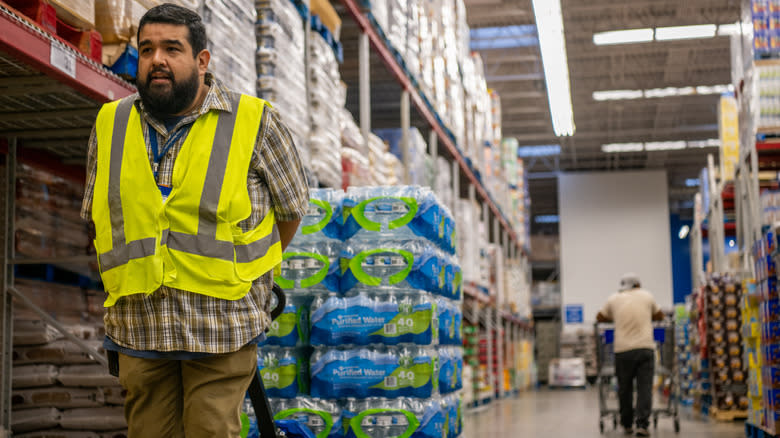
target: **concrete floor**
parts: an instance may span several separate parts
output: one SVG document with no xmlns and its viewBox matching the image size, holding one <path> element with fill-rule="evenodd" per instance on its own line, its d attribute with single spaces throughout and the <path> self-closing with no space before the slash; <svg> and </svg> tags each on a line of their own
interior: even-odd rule
<svg viewBox="0 0 780 438">
<path fill-rule="evenodd" d="M 598 394 L 595 389 L 581 390 L 560 390 L 554 391 L 543 389 L 539 391 L 523 393 L 517 398 L 495 402 L 479 411 L 465 413 L 463 438 L 502 437 L 524 437 L 535 438 L 564 436 L 577 438 L 624 437 L 622 431 L 612 429 L 611 420 L 603 436 L 599 433 L 598 420 Z M 680 435 L 674 433 L 672 419 L 660 418 L 657 430 L 651 430 L 651 436 L 667 438 L 677 437 L 688 438 L 745 438 L 744 422 L 723 423 L 688 420 L 683 413 Z"/>
</svg>

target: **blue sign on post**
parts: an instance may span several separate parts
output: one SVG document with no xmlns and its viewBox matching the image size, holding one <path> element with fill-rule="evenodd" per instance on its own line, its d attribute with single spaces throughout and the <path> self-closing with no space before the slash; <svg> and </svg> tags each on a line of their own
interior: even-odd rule
<svg viewBox="0 0 780 438">
<path fill-rule="evenodd" d="M 565 322 L 568 324 L 579 324 L 584 323 L 583 306 L 584 305 L 579 304 L 575 305 L 565 305 Z"/>
</svg>

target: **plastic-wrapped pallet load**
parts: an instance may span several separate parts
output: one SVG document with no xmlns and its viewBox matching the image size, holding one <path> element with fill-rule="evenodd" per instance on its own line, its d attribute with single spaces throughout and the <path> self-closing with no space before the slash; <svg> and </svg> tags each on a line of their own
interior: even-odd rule
<svg viewBox="0 0 780 438">
<path fill-rule="evenodd" d="M 256 85 L 257 71 L 254 59 L 257 43 L 254 37 L 256 14 L 253 0 L 204 0 L 199 5 L 199 11 L 207 28 L 208 46 L 211 52 L 210 68 L 223 83 L 232 90 L 251 95 L 256 95 Z"/>
<path fill-rule="evenodd" d="M 284 257 L 279 282 L 288 292 L 288 308 L 275 322 L 265 346 L 260 348 L 261 374 L 270 396 L 275 419 L 294 419 L 321 438 L 407 436 L 434 438 L 459 436 L 461 426 L 460 413 L 461 399 L 456 389 L 462 384 L 462 351 L 455 346 L 460 344 L 460 277 L 451 236 L 455 221 L 429 190 L 416 187 L 364 187 L 344 192 L 326 189 L 313 191 L 310 209 Z M 257 435 L 251 404 L 247 400 L 244 409 L 250 423 L 249 438 Z M 447 359 L 440 368 L 439 356 Z"/>
<path fill-rule="evenodd" d="M 308 138 L 309 148 L 312 154 L 311 165 L 312 170 L 322 184 L 329 187 L 336 188 L 341 187 L 342 182 L 340 114 L 346 103 L 346 92 L 345 85 L 341 82 L 338 62 L 332 48 L 320 34 L 312 32 L 309 39 L 310 61 L 309 69 L 311 81 L 309 90 L 310 96 L 310 102 L 311 130 Z"/>
<path fill-rule="evenodd" d="M 369 186 L 377 184 L 375 173 L 372 168 L 369 154 L 369 150 L 365 143 L 361 132 L 351 113 L 346 108 L 342 108 L 340 112 L 341 130 L 341 136 L 342 184 L 342 188 L 345 189 L 350 186 Z"/>
<path fill-rule="evenodd" d="M 417 128 L 413 127 L 409 129 L 409 154 L 408 158 L 409 184 L 422 186 L 426 185 L 426 160 L 428 156 L 426 143 L 422 135 Z M 373 131 L 388 145 L 389 150 L 397 159 L 401 160 L 403 153 L 401 144 L 403 133 L 401 129 L 381 129 Z"/>
<path fill-rule="evenodd" d="M 289 130 L 305 167 L 309 168 L 311 164 L 311 155 L 308 144 L 310 125 L 308 103 L 306 94 L 305 51 L 304 21 L 292 1 L 286 0 L 259 0 L 255 2 L 258 18 L 256 29 L 257 43 L 256 63 L 257 67 L 257 95 L 272 104 Z"/>
</svg>

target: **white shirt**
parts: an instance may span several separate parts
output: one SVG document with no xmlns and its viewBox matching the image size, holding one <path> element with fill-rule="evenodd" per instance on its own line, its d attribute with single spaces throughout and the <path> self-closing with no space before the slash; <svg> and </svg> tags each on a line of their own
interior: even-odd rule
<svg viewBox="0 0 780 438">
<path fill-rule="evenodd" d="M 613 294 L 608 300 L 601 312 L 603 316 L 613 321 L 615 325 L 614 352 L 619 353 L 639 349 L 655 349 L 655 344 L 653 334 L 653 325 L 652 318 L 659 308 L 653 296 L 650 292 L 640 289 L 635 289 Z"/>
</svg>

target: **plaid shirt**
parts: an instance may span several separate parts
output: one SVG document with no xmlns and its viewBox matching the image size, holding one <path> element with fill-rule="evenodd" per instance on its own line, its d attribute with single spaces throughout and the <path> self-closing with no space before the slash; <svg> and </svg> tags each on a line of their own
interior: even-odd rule
<svg viewBox="0 0 780 438">
<path fill-rule="evenodd" d="M 135 350 L 150 350 L 163 352 L 186 351 L 218 354 L 237 351 L 262 333 L 270 322 L 269 310 L 273 273 L 269 272 L 255 281 L 248 294 L 239 300 L 230 301 L 170 288 L 164 286 L 151 295 L 137 294 L 123 297 L 113 306 L 106 308 L 104 319 L 107 335 L 119 346 Z M 255 228 L 272 207 L 277 221 L 294 221 L 304 217 L 308 205 L 309 193 L 302 165 L 288 130 L 280 121 L 276 111 L 267 106 L 264 111 L 253 154 L 247 185 L 252 205 L 252 214 L 239 225 L 245 231 Z M 156 135 L 160 147 L 179 130 L 188 129 L 196 119 L 212 110 L 231 112 L 231 91 L 226 88 L 208 72 L 205 81 L 211 86 L 202 105 L 198 110 L 183 117 L 169 133 L 163 123 L 145 112 L 139 96 L 135 95 L 135 105 L 143 120 L 144 135 L 151 166 L 155 159 L 149 141 L 150 135 Z M 97 141 L 94 128 L 89 143 L 87 167 L 87 180 L 81 216 L 90 221 L 97 164 Z M 160 161 L 157 181 L 159 185 L 171 186 L 174 162 L 187 136 L 182 134 Z"/>
</svg>

